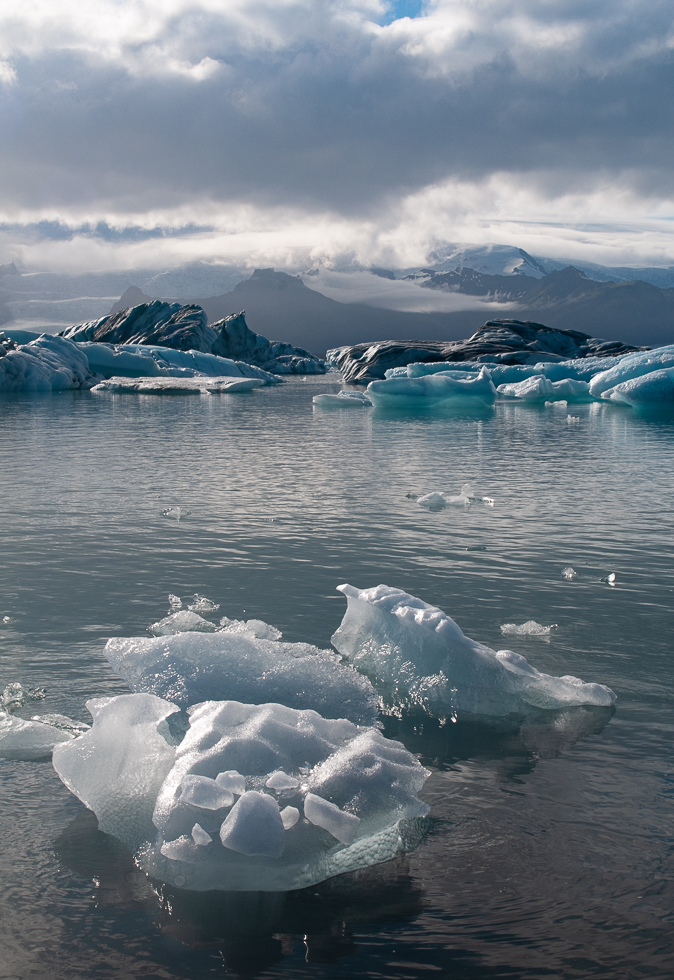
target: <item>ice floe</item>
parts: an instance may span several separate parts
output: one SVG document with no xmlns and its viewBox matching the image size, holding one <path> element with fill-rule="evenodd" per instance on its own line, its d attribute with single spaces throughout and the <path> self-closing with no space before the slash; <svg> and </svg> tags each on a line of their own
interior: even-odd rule
<svg viewBox="0 0 674 980">
<path fill-rule="evenodd" d="M 419 842 L 428 806 L 417 798 L 429 773 L 400 743 L 386 739 L 373 728 L 361 729 L 344 719 L 327 720 L 312 710 L 297 711 L 278 704 L 244 704 L 234 701 L 208 701 L 189 709 L 189 729 L 179 746 L 169 744 L 160 732 L 176 706 L 148 694 L 134 694 L 88 701 L 94 727 L 75 742 L 55 748 L 53 764 L 64 784 L 97 815 L 100 829 L 119 838 L 135 855 L 140 866 L 155 878 L 193 890 L 280 891 L 305 887 L 335 875 L 386 861 Z M 275 790 L 269 785 L 282 769 L 287 787 Z M 236 798 L 227 782 L 238 779 Z"/>
<path fill-rule="evenodd" d="M 344 390 L 336 394 L 330 393 L 323 393 L 314 396 L 312 400 L 314 405 L 323 408 L 336 408 L 371 407 L 372 402 L 364 393 Z"/>
<path fill-rule="evenodd" d="M 49 758 L 55 745 L 74 739 L 73 732 L 41 721 L 28 721 L 0 711 L 0 758 L 16 761 L 31 761 Z"/>
<path fill-rule="evenodd" d="M 453 373 L 441 373 L 416 378 L 398 377 L 371 382 L 366 389 L 367 396 L 376 408 L 411 409 L 434 409 L 440 407 L 475 407 L 482 408 L 492 406 L 496 399 L 496 390 L 487 370 L 483 368 L 477 376 L 464 378 L 453 376 Z"/>
<path fill-rule="evenodd" d="M 581 705 L 610 706 L 615 702 L 615 695 L 608 687 L 569 676 L 556 677 L 539 672 L 521 656 L 509 650 L 496 651 L 465 636 L 455 622 L 441 610 L 400 590 L 383 585 L 363 591 L 344 584 L 337 588 L 347 596 L 348 606 L 343 621 L 332 638 L 333 645 L 359 669 L 371 677 L 386 702 L 394 709 L 420 707 L 443 718 L 456 713 L 491 718 L 528 715 L 533 711 L 549 710 Z"/>
<path fill-rule="evenodd" d="M 561 401 L 570 402 L 588 402 L 594 400 L 589 392 L 589 386 L 586 381 L 576 380 L 569 378 L 553 382 L 543 375 L 535 375 L 519 382 L 500 384 L 497 389 L 500 396 L 504 398 L 533 403 L 537 403 Z"/>
<path fill-rule="evenodd" d="M 553 624 L 549 626 L 544 626 L 533 620 L 529 620 L 520 625 L 509 623 L 503 624 L 500 628 L 502 633 L 508 635 L 548 636 L 557 628 L 557 624 Z"/>
<path fill-rule="evenodd" d="M 0 391 L 46 392 L 54 390 L 89 388 L 95 381 L 86 356 L 77 344 L 59 337 L 45 334 L 26 344 L 18 345 L 0 357 Z"/>
<path fill-rule="evenodd" d="M 568 567 L 563 568 L 561 574 L 563 579 L 570 581 L 577 577 L 577 572 L 570 566 L 566 566 Z"/>
<path fill-rule="evenodd" d="M 287 643 L 275 638 L 277 632 L 264 623 L 253 621 L 250 628 L 242 628 L 240 623 L 228 621 L 224 628 L 215 633 L 187 632 L 154 637 L 114 638 L 107 642 L 104 653 L 114 671 L 128 683 L 132 691 L 152 693 L 184 707 L 209 699 L 232 699 L 249 703 L 278 702 L 297 709 L 313 708 L 328 718 L 346 717 L 357 723 L 372 724 L 376 718 L 378 702 L 377 694 L 368 680 L 349 667 L 341 664 L 339 656 L 332 651 L 321 650 L 307 643 Z"/>
<path fill-rule="evenodd" d="M 137 378 L 115 377 L 102 381 L 92 387 L 92 392 L 103 392 L 166 395 L 212 394 L 220 394 L 248 392 L 265 384 L 263 380 L 255 378 L 243 378 L 194 376 L 190 378 Z"/>
<path fill-rule="evenodd" d="M 214 612 L 220 609 L 220 604 L 208 598 L 195 593 L 192 601 L 188 607 L 190 611 L 198 613 L 207 612 Z"/>
</svg>

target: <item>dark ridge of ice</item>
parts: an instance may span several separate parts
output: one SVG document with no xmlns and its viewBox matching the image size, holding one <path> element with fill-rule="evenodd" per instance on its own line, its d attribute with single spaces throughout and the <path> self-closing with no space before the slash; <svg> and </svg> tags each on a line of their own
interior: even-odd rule
<svg viewBox="0 0 674 980">
<path fill-rule="evenodd" d="M 590 357 L 613 357 L 644 349 L 613 341 L 592 337 L 579 331 L 557 330 L 534 321 L 504 320 L 489 320 L 467 340 L 438 342 L 408 341 L 383 341 L 336 348 L 328 352 L 328 362 L 341 371 L 344 382 L 361 383 L 384 378 L 386 370 L 416 362 L 457 362 L 470 361 L 512 365 Z"/>
<path fill-rule="evenodd" d="M 208 327 L 206 312 L 199 306 L 165 302 L 154 300 L 63 330 L 61 336 L 72 341 L 117 344 L 141 344 L 162 346 L 187 351 L 192 350 L 246 362 L 276 374 L 323 374 L 326 370 L 325 362 L 309 351 L 281 342 L 272 342 L 248 329 L 243 311 L 226 317 Z"/>
</svg>

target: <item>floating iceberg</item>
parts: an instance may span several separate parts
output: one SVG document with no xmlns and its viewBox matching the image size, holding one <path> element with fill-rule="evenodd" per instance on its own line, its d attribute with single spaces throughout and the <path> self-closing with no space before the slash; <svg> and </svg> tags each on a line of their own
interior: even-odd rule
<svg viewBox="0 0 674 980">
<path fill-rule="evenodd" d="M 461 378 L 454 376 L 454 372 L 442 373 L 417 378 L 397 377 L 370 383 L 367 388 L 367 396 L 376 408 L 413 409 L 434 409 L 438 407 L 492 407 L 496 398 L 496 390 L 486 369 L 482 369 L 476 377 Z"/>
<path fill-rule="evenodd" d="M 594 400 L 589 392 L 589 384 L 585 381 L 568 378 L 553 382 L 542 374 L 532 376 L 520 382 L 500 384 L 497 389 L 500 395 L 504 398 L 536 403 L 561 401 L 570 402 L 586 402 Z"/>
<path fill-rule="evenodd" d="M 242 378 L 238 379 L 215 377 L 196 376 L 189 378 L 167 378 L 163 377 L 143 378 L 114 377 L 97 383 L 91 390 L 96 393 L 105 392 L 162 395 L 220 394 L 247 392 L 264 385 L 266 381 L 256 378 Z"/>
<path fill-rule="evenodd" d="M 533 712 L 585 705 L 610 706 L 616 701 L 615 694 L 603 685 L 585 682 L 573 676 L 556 677 L 541 673 L 529 664 L 524 657 L 507 650 L 497 652 L 465 636 L 455 622 L 442 611 L 400 590 L 383 585 L 367 590 L 359 590 L 349 585 L 337 587 L 348 597 L 348 607 L 341 625 L 332 638 L 333 645 L 358 668 L 370 676 L 387 703 L 395 709 L 417 706 L 442 717 L 464 714 L 489 718 L 524 716 Z"/>
<path fill-rule="evenodd" d="M 628 354 L 619 359 L 609 368 L 595 374 L 590 383 L 590 393 L 595 397 L 610 398 L 609 391 L 617 386 L 652 373 L 674 368 L 674 345 L 669 345 L 652 350 Z"/>
<path fill-rule="evenodd" d="M 78 345 L 62 338 L 45 334 L 27 344 L 18 345 L 6 352 L 0 345 L 0 392 L 43 392 L 69 389 L 88 388 L 96 382 L 86 356 Z"/>
<path fill-rule="evenodd" d="M 656 370 L 644 375 L 621 382 L 603 391 L 601 397 L 618 404 L 622 404 L 634 407 L 674 407 L 674 368 Z"/>
<path fill-rule="evenodd" d="M 312 400 L 314 405 L 323 408 L 335 408 L 370 407 L 372 404 L 371 400 L 363 393 L 343 390 L 336 394 L 326 393 L 315 395 Z"/>
<path fill-rule="evenodd" d="M 599 372 L 606 370 L 607 357 L 587 357 L 560 361 L 544 362 L 523 365 L 519 364 L 502 364 L 487 362 L 468 361 L 455 363 L 451 362 L 412 363 L 403 368 L 397 368 L 387 372 L 385 376 L 397 376 L 420 377 L 430 374 L 452 372 L 477 375 L 483 367 L 487 367 L 493 382 L 497 386 L 504 384 L 516 384 L 535 376 L 543 376 L 552 382 L 557 382 L 569 379 L 588 382 Z M 614 364 L 617 358 L 609 358 L 608 363 Z"/>
<path fill-rule="evenodd" d="M 217 633 L 187 632 L 150 638 L 112 638 L 107 643 L 103 652 L 114 671 L 126 681 L 133 692 L 147 692 L 174 702 L 182 708 L 211 698 L 236 700 L 256 704 L 273 700 L 299 710 L 313 708 L 328 718 L 345 717 L 358 724 L 373 724 L 377 714 L 378 698 L 370 682 L 351 668 L 341 664 L 339 656 L 331 651 L 321 650 L 307 643 L 288 643 L 266 637 L 267 624 L 253 622 L 251 630 L 229 623 Z M 254 635 L 264 630 L 265 638 Z"/>
<path fill-rule="evenodd" d="M 54 752 L 54 768 L 67 787 L 98 816 L 99 828 L 125 842 L 142 868 L 155 878 L 193 890 L 282 891 L 306 887 L 338 874 L 386 861 L 419 842 L 427 806 L 416 797 L 429 774 L 405 748 L 371 728 L 360 729 L 345 719 L 327 720 L 312 710 L 296 711 L 278 704 L 244 704 L 234 701 L 208 701 L 189 709 L 189 729 L 178 746 L 162 736 L 175 706 L 149 694 L 135 694 L 87 702 L 95 723 L 87 734 Z"/>
<path fill-rule="evenodd" d="M 36 720 L 27 721 L 0 711 L 0 758 L 17 761 L 30 761 L 50 758 L 55 745 L 74 739 L 72 731 Z"/>
<path fill-rule="evenodd" d="M 500 629 L 503 634 L 510 635 L 545 636 L 549 636 L 553 630 L 557 628 L 557 624 L 553 624 L 549 626 L 543 626 L 534 620 L 530 620 L 520 625 L 510 623 L 501 625 Z"/>
</svg>

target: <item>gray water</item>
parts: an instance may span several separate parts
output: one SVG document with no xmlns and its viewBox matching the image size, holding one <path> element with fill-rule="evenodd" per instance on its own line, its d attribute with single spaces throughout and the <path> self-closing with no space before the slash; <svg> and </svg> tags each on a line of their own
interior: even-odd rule
<svg viewBox="0 0 674 980">
<path fill-rule="evenodd" d="M 327 646 L 346 606 L 335 585 L 394 585 L 439 606 L 456 619 L 466 634 L 499 649 L 508 645 L 543 671 L 606 683 L 618 693 L 617 711 L 578 719 L 572 729 L 551 725 L 499 731 L 461 721 L 443 726 L 416 718 L 386 721 L 386 733 L 402 740 L 432 772 L 422 795 L 432 806 L 433 828 L 416 852 L 389 864 L 286 895 L 192 895 L 154 883 L 137 870 L 123 847 L 97 830 L 95 818 L 62 785 L 48 763 L 0 763 L 0 976 L 4 978 L 193 978 L 227 976 L 283 978 L 617 978 L 673 976 L 673 670 L 671 632 L 674 579 L 673 420 L 600 405 L 574 407 L 572 424 L 565 409 L 501 406 L 477 416 L 390 415 L 362 409 L 313 412 L 311 395 L 338 387 L 321 377 L 242 395 L 162 398 L 68 392 L 46 396 L 5 396 L 0 402 L 0 618 L 0 688 L 12 681 L 46 689 L 47 697 L 19 714 L 59 712 L 87 721 L 86 698 L 127 692 L 101 654 L 107 637 L 139 635 L 166 613 L 169 591 L 189 599 L 196 591 L 222 604 L 218 615 L 262 619 L 283 629 L 284 638 Z M 468 480 L 496 506 L 427 513 L 408 497 L 437 489 L 457 491 Z M 549 640 L 501 635 L 500 624 L 529 620 L 559 624 Z M 192 512 L 178 522 L 161 515 L 175 505 Z M 568 564 L 579 573 L 570 583 L 560 573 Z M 615 571 L 615 588 L 600 580 Z"/>
</svg>

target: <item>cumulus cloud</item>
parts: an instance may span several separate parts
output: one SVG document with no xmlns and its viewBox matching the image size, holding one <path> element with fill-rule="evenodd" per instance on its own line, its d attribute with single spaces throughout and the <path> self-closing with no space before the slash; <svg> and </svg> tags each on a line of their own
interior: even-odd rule
<svg viewBox="0 0 674 980">
<path fill-rule="evenodd" d="M 186 257 L 227 256 L 240 249 L 287 266 L 305 254 L 325 262 L 420 264 L 435 240 L 508 241 L 534 251 L 591 248 L 617 255 L 635 248 L 648 260 L 674 261 L 674 249 L 666 220 L 672 213 L 672 145 L 674 13 L 669 2 L 546 0 L 402 0 L 103 0 L 89 5 L 67 0 L 36 0 L 0 10 L 0 215 L 8 248 L 56 250 L 48 234 L 29 233 L 22 243 L 15 227 L 47 221 L 95 229 L 62 238 L 60 249 L 75 255 L 77 243 L 95 242 L 99 260 L 133 262 L 149 243 L 101 239 L 95 227 L 162 229 L 155 254 Z"/>
</svg>

